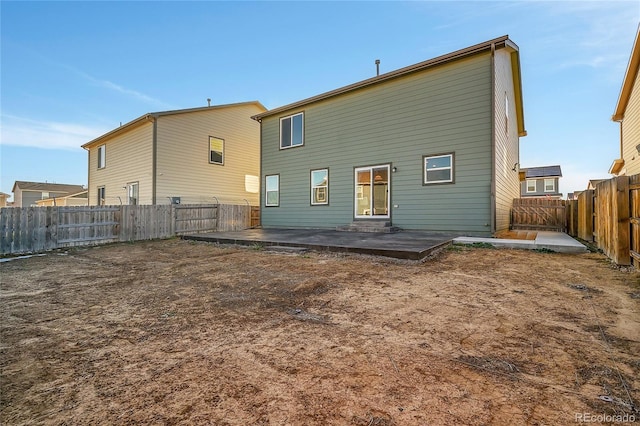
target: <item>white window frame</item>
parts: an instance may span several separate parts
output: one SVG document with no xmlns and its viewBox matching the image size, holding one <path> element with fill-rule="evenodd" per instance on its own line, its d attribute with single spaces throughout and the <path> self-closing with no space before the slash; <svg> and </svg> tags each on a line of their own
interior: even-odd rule
<svg viewBox="0 0 640 426">
<path fill-rule="evenodd" d="M 373 166 L 367 166 L 354 168 L 354 218 L 359 219 L 381 219 L 390 218 L 391 190 L 391 181 L 391 168 L 390 164 L 381 164 Z M 375 214 L 371 214 L 374 210 L 372 205 L 369 214 L 358 215 L 358 200 L 368 199 L 369 204 L 371 204 L 374 196 L 374 181 L 375 183 L 374 172 L 375 169 L 386 169 L 386 173 L 388 178 L 387 185 L 386 201 L 387 211 L 387 215 Z M 358 173 L 363 171 L 369 172 L 370 178 L 370 183 L 368 191 L 365 191 L 358 181 Z"/>
<path fill-rule="evenodd" d="M 97 167 L 98 169 L 102 169 L 106 167 L 106 146 L 107 145 L 103 144 L 99 146 L 98 145 L 97 156 Z"/>
<path fill-rule="evenodd" d="M 221 138 L 213 136 L 209 136 L 209 156 L 208 160 L 210 164 L 223 165 L 224 165 L 225 153 L 225 140 Z M 215 151 L 217 152 L 217 150 L 213 150 L 211 145 L 212 141 L 217 141 L 221 142 L 222 146 L 221 156 L 221 160 L 220 162 L 216 161 L 213 161 L 211 157 L 211 153 Z"/>
<path fill-rule="evenodd" d="M 97 189 L 97 205 L 106 205 L 106 188 L 103 184 L 103 186 L 98 186 Z"/>
<path fill-rule="evenodd" d="M 132 205 L 138 205 L 139 203 L 139 182 L 132 182 L 127 184 L 127 204 Z M 132 204 L 132 199 L 136 201 Z"/>
<path fill-rule="evenodd" d="M 328 167 L 324 169 L 318 169 L 310 171 L 310 181 L 311 193 L 310 195 L 311 205 L 327 205 L 329 202 L 329 172 Z M 326 175 L 325 184 L 323 185 L 318 185 L 314 186 L 314 173 L 323 173 Z M 321 200 L 317 194 L 322 194 L 323 198 Z"/>
<path fill-rule="evenodd" d="M 537 180 L 535 179 L 527 179 L 526 182 L 526 193 L 535 193 L 537 190 Z M 533 190 L 531 190 L 529 185 L 532 183 L 533 185 Z"/>
<path fill-rule="evenodd" d="M 455 182 L 454 177 L 454 160 L 455 158 L 454 153 L 448 153 L 444 154 L 428 155 L 423 156 L 423 185 L 442 184 Z M 439 167 L 428 169 L 432 171 L 450 170 L 450 175 L 449 179 L 433 181 L 428 181 L 427 164 L 428 160 L 438 158 L 443 158 L 448 156 L 450 160 L 450 166 L 446 167 Z"/>
<path fill-rule="evenodd" d="M 556 191 L 555 186 L 555 179 L 551 178 L 545 178 L 544 181 L 544 191 L 545 193 L 550 192 L 554 192 Z M 547 189 L 547 183 L 550 182 L 551 182 L 551 189 Z"/>
<path fill-rule="evenodd" d="M 279 207 L 279 180 L 280 174 L 274 174 L 272 175 L 265 175 L 265 207 Z M 269 203 L 269 194 L 274 192 L 276 193 L 276 203 Z M 270 189 L 269 182 L 270 178 L 275 179 L 276 189 Z"/>
<path fill-rule="evenodd" d="M 279 125 L 279 137 L 280 149 L 287 149 L 292 148 L 299 147 L 304 145 L 304 112 L 301 112 L 280 118 Z M 300 143 L 294 144 L 294 117 L 300 116 L 302 121 L 301 124 L 301 138 Z M 283 147 L 283 134 L 282 130 L 283 126 L 283 121 L 288 119 L 290 120 L 290 125 L 289 134 L 290 136 L 289 145 Z"/>
</svg>

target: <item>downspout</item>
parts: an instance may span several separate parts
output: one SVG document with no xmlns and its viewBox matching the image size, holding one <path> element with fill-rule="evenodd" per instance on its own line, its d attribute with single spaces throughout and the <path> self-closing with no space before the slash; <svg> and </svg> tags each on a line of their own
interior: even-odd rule
<svg viewBox="0 0 640 426">
<path fill-rule="evenodd" d="M 88 148 L 84 147 L 87 153 L 87 202 L 90 207 L 91 205 L 91 193 L 90 186 L 91 180 L 90 176 L 91 172 L 90 159 L 90 151 Z"/>
<path fill-rule="evenodd" d="M 152 147 L 152 205 L 156 205 L 157 170 L 157 117 L 153 117 L 149 116 L 148 119 L 153 121 Z"/>
<path fill-rule="evenodd" d="M 491 43 L 491 48 L 491 128 L 491 173 L 490 196 L 490 231 L 492 235 L 495 234 L 497 225 L 496 214 L 496 169 L 495 165 L 496 157 L 496 119 L 495 115 L 496 111 L 496 95 L 495 60 L 495 43 Z"/>
</svg>

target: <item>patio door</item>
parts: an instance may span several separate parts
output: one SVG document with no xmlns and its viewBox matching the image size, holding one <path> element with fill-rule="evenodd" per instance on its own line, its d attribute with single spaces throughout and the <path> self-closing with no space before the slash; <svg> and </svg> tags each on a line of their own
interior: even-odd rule
<svg viewBox="0 0 640 426">
<path fill-rule="evenodd" d="M 389 176 L 390 165 L 380 165 L 376 166 L 360 167 L 355 169 L 355 196 L 354 200 L 355 212 L 354 214 L 355 218 L 389 218 L 390 193 Z"/>
</svg>

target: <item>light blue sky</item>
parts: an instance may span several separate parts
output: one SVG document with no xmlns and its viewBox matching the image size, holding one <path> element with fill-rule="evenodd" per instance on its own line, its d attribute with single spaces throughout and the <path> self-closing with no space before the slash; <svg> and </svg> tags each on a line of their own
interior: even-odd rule
<svg viewBox="0 0 640 426">
<path fill-rule="evenodd" d="M 87 184 L 87 155 L 80 145 L 147 112 L 205 106 L 209 97 L 215 105 L 255 100 L 273 108 L 375 76 L 375 59 L 381 59 L 381 72 L 387 72 L 506 34 L 520 47 L 526 129 L 529 135 L 521 139 L 521 167 L 561 164 L 564 176 L 559 186 L 562 193 L 585 189 L 589 179 L 605 178 L 612 161 L 619 156 L 619 124 L 611 121 L 640 18 L 640 1 L 514 1 L 505 2 L 463 1 L 383 2 L 19 2 L 1 1 L 0 191 L 10 194 L 15 180 Z"/>
</svg>

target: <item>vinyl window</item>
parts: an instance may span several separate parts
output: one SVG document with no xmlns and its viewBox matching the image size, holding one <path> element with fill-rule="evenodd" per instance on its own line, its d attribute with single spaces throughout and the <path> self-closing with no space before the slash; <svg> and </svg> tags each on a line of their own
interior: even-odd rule
<svg viewBox="0 0 640 426">
<path fill-rule="evenodd" d="M 224 139 L 219 138 L 211 136 L 209 136 L 209 163 L 214 164 L 224 165 L 224 147 L 225 143 Z"/>
<path fill-rule="evenodd" d="M 526 192 L 528 193 L 532 193 L 536 192 L 536 180 L 527 180 L 526 183 Z"/>
<path fill-rule="evenodd" d="M 128 204 L 131 205 L 137 205 L 139 202 L 139 183 L 137 182 L 133 182 L 135 183 L 131 183 L 127 184 L 127 194 Z"/>
<path fill-rule="evenodd" d="M 280 121 L 280 148 L 282 149 L 300 146 L 304 144 L 304 114 L 303 112 L 281 118 Z"/>
<path fill-rule="evenodd" d="M 427 185 L 429 184 L 450 183 L 454 183 L 454 153 L 442 154 L 430 156 L 423 156 L 423 184 Z"/>
<path fill-rule="evenodd" d="M 105 205 L 106 194 L 105 187 L 103 186 L 101 186 L 97 188 L 97 205 Z"/>
<path fill-rule="evenodd" d="M 272 207 L 279 206 L 279 175 L 266 175 L 265 178 L 265 206 Z"/>
<path fill-rule="evenodd" d="M 311 170 L 311 205 L 324 205 L 328 204 L 328 191 L 329 187 L 328 174 L 328 169 L 322 169 L 318 170 Z"/>
<path fill-rule="evenodd" d="M 555 180 L 553 179 L 544 179 L 544 191 L 547 192 L 555 192 Z"/>
<path fill-rule="evenodd" d="M 98 169 L 101 169 L 106 167 L 106 145 L 103 144 L 98 147 L 98 153 L 97 151 L 98 157 L 97 161 L 98 165 Z"/>
</svg>

